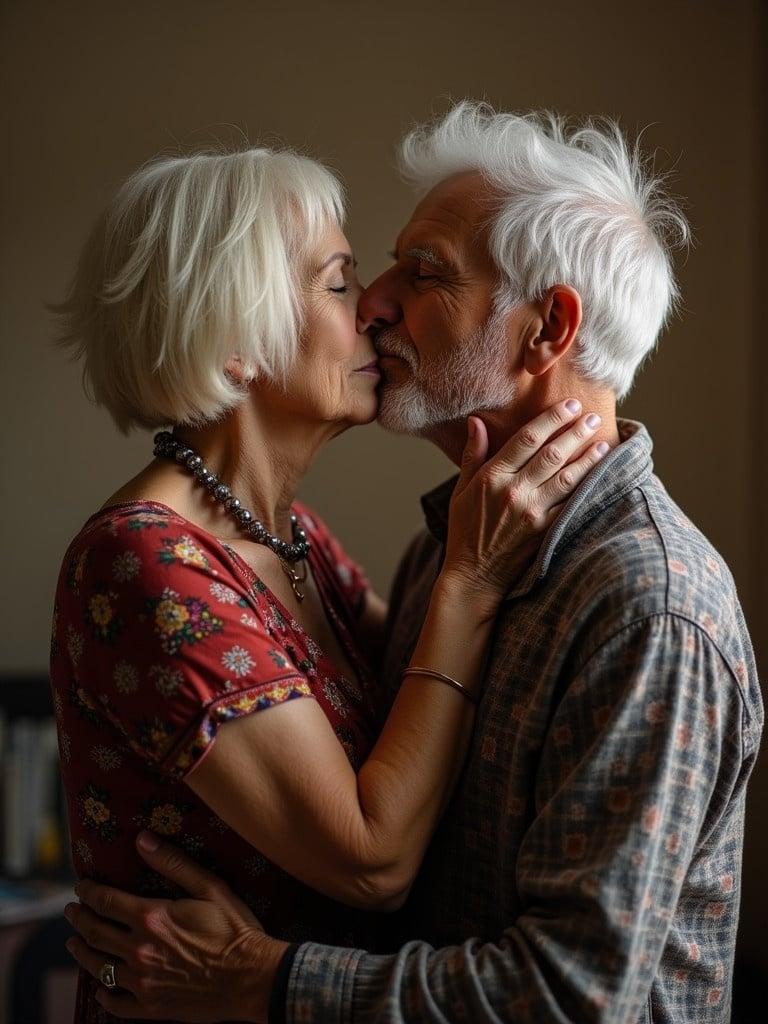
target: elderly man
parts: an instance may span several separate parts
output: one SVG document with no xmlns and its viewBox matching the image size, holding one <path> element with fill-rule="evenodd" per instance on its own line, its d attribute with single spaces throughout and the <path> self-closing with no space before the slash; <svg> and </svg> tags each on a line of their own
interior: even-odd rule
<svg viewBox="0 0 768 1024">
<path fill-rule="evenodd" d="M 140 847 L 149 864 L 197 898 L 148 902 L 86 881 L 77 888 L 90 908 L 72 917 L 100 952 L 75 939 L 73 950 L 86 969 L 97 971 L 109 949 L 109 927 L 93 911 L 133 930 L 120 944 L 141 977 L 130 992 L 103 993 L 103 1005 L 118 1016 L 266 1020 L 292 1022 L 398 1022 L 727 1021 L 738 909 L 745 788 L 756 754 L 763 716 L 751 647 L 731 576 L 718 554 L 671 500 L 652 470 L 650 436 L 640 423 L 616 418 L 615 409 L 653 345 L 677 297 L 668 249 L 673 235 L 685 239 L 686 224 L 612 126 L 589 125 L 569 135 L 555 119 L 510 116 L 462 103 L 437 124 L 412 134 L 402 147 L 405 171 L 426 193 L 398 237 L 393 265 L 365 291 L 358 308 L 363 327 L 373 329 L 384 375 L 380 415 L 384 427 L 429 438 L 457 462 L 464 444 L 466 415 L 481 414 L 494 451 L 532 416 L 568 393 L 602 414 L 603 438 L 614 448 L 568 501 L 527 574 L 510 592 L 500 612 L 472 747 L 464 771 L 403 911 L 381 920 L 392 929 L 389 954 L 272 940 L 226 887 L 170 846 Z M 408 659 L 441 557 L 451 480 L 423 499 L 427 528 L 405 555 L 392 596 L 385 680 L 392 695 Z"/>
</svg>

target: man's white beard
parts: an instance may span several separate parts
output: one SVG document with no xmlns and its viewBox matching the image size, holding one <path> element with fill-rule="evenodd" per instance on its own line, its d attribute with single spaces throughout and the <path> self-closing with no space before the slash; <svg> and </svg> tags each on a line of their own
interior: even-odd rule
<svg viewBox="0 0 768 1024">
<path fill-rule="evenodd" d="M 381 386 L 378 419 L 380 425 L 391 432 L 425 436 L 437 426 L 461 420 L 480 410 L 490 411 L 504 407 L 514 400 L 517 388 L 510 377 L 508 342 L 504 330 L 506 317 L 495 311 L 483 326 L 475 330 L 466 342 L 456 346 L 442 357 L 427 363 L 420 363 L 412 345 L 404 341 L 395 329 L 385 329 L 376 335 L 375 344 L 380 354 L 390 354 L 401 357 L 407 364 L 411 375 L 402 383 L 388 382 L 386 372 Z"/>
</svg>

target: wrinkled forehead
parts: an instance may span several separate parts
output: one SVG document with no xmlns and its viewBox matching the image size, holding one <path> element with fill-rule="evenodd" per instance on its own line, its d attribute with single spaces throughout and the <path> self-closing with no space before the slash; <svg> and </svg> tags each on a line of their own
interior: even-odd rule
<svg viewBox="0 0 768 1024">
<path fill-rule="evenodd" d="M 488 245 L 491 219 L 497 204 L 497 198 L 489 185 L 478 171 L 465 171 L 447 178 L 436 185 L 421 199 L 398 238 L 398 249 L 428 242 L 441 243 L 463 258 L 490 259 Z"/>
</svg>

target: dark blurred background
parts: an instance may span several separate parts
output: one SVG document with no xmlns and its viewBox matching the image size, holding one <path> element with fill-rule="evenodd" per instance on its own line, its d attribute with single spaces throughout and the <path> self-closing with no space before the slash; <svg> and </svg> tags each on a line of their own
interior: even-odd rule
<svg viewBox="0 0 768 1024">
<path fill-rule="evenodd" d="M 121 439 L 105 413 L 91 407 L 81 393 L 79 371 L 50 346 L 51 326 L 42 302 L 60 298 L 89 225 L 112 191 L 137 165 L 158 152 L 222 141 L 286 142 L 328 162 L 347 182 L 350 200 L 349 234 L 367 281 L 387 265 L 387 254 L 414 201 L 394 172 L 394 142 L 411 123 L 444 109 L 449 99 L 486 98 L 499 107 L 616 116 L 632 134 L 644 128 L 643 145 L 673 177 L 696 236 L 696 246 L 678 266 L 685 307 L 620 413 L 646 422 L 655 441 L 656 468 L 674 498 L 719 548 L 733 571 L 765 678 L 768 653 L 768 602 L 766 356 L 762 303 L 766 293 L 766 10 L 760 0 L 650 0 L 633 6 L 611 0 L 358 2 L 153 0 L 69 3 L 4 0 L 2 7 L 2 268 L 3 466 L 2 563 L 5 571 L 0 650 L 0 746 L 44 752 L 51 741 L 46 673 L 53 592 L 61 556 L 86 517 L 151 457 L 148 433 Z M 384 591 L 406 541 L 420 524 L 419 495 L 451 471 L 435 448 L 369 427 L 346 434 L 324 453 L 302 495 L 318 508 Z M 23 900 L 8 877 L 0 886 L 0 998 L 11 1021 L 10 1000 L 36 985 L 42 1010 L 27 1002 L 17 1015 L 70 1021 L 71 971 L 55 962 L 61 940 L 59 910 L 67 890 L 66 837 L 55 836 L 56 798 L 45 778 L 35 784 L 52 823 L 39 826 L 31 856 L 10 833 L 19 814 L 6 773 L 3 846 L 7 876 L 46 875 L 49 888 Z M 768 981 L 765 938 L 768 898 L 761 876 L 768 855 L 768 775 L 763 758 L 753 778 L 747 827 L 736 1021 L 753 1020 L 747 1000 Z M 51 971 L 41 980 L 34 972 L 49 955 Z"/>
</svg>

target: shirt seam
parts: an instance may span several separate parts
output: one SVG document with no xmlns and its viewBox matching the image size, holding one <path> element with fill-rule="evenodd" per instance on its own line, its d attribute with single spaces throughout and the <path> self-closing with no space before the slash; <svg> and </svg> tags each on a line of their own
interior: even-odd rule
<svg viewBox="0 0 768 1024">
<path fill-rule="evenodd" d="M 681 613 L 672 611 L 670 605 L 671 574 L 669 570 L 670 552 L 660 525 L 652 507 L 651 501 L 644 488 L 641 488 L 649 518 L 653 525 L 665 556 L 666 581 L 665 596 L 665 612 L 689 622 L 704 634 L 717 651 L 732 677 L 740 696 L 742 705 L 742 757 L 753 753 L 757 745 L 754 735 L 747 697 L 737 673 L 733 669 L 727 656 L 714 639 L 696 622 L 685 616 Z M 748 743 L 744 738 L 748 737 Z"/>
<path fill-rule="evenodd" d="M 574 676 L 582 673 L 597 654 L 608 644 L 619 638 L 622 634 L 638 625 L 651 620 L 661 618 L 668 618 L 684 622 L 695 629 L 715 650 L 726 669 L 738 693 L 742 709 L 742 721 L 746 715 L 748 723 L 746 731 L 751 735 L 752 731 L 748 704 L 742 684 L 726 656 L 715 639 L 697 622 L 682 613 L 665 608 L 665 610 L 651 613 L 646 613 L 637 617 L 603 640 L 591 651 L 574 671 Z M 747 749 L 742 738 L 742 755 L 751 751 L 751 747 Z"/>
<path fill-rule="evenodd" d="M 670 596 L 671 576 L 669 568 L 670 554 L 663 532 L 652 509 L 650 499 L 644 487 L 641 490 L 648 516 L 654 527 L 658 539 L 663 551 L 665 560 L 665 570 L 666 574 L 664 604 L 665 611 L 669 612 L 670 608 Z"/>
</svg>

